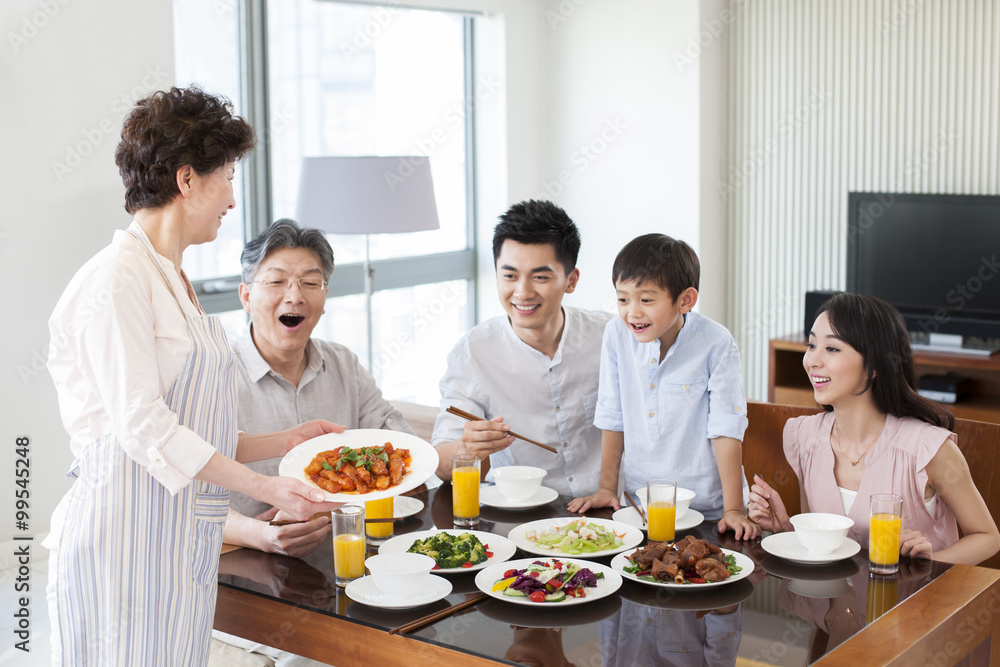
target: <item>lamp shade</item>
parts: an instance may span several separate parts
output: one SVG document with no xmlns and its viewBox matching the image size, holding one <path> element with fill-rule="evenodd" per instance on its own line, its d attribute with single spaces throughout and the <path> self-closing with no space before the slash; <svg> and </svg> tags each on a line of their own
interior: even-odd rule
<svg viewBox="0 0 1000 667">
<path fill-rule="evenodd" d="M 436 229 L 440 227 L 429 160 L 426 156 L 364 156 L 360 157 L 311 157 L 303 159 L 296 218 L 301 225 L 320 229 L 328 233 L 345 234 L 369 234 L 411 232 Z"/>
</svg>

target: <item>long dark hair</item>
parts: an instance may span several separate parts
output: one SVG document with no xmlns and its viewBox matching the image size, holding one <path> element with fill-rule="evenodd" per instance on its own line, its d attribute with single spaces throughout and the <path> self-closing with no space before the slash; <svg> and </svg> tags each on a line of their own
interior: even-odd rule
<svg viewBox="0 0 1000 667">
<path fill-rule="evenodd" d="M 933 425 L 953 430 L 955 418 L 949 411 L 917 393 L 914 358 L 903 318 L 893 306 L 875 296 L 841 293 L 827 300 L 815 315 L 826 312 L 832 329 L 838 337 L 859 352 L 862 356 L 867 379 L 864 391 L 871 390 L 875 405 L 881 412 L 899 417 L 913 417 Z M 831 411 L 833 406 L 825 405 L 824 409 Z"/>
</svg>

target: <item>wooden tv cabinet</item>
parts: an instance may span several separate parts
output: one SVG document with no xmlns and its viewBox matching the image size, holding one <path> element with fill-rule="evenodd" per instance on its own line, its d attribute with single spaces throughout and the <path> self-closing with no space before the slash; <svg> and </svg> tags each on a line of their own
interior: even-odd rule
<svg viewBox="0 0 1000 667">
<path fill-rule="evenodd" d="M 970 395 L 963 400 L 953 404 L 941 404 L 959 418 L 1000 424 L 1000 353 L 987 357 L 977 357 L 937 353 L 915 352 L 916 370 L 918 376 L 926 374 L 942 374 L 953 371 L 971 379 L 973 383 Z M 768 402 L 807 406 L 817 406 L 802 363 L 807 341 L 800 333 L 769 340 Z"/>
</svg>

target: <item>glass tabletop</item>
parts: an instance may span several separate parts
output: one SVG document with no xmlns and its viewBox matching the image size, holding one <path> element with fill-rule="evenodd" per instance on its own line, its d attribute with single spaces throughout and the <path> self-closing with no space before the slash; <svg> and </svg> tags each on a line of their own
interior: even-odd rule
<svg viewBox="0 0 1000 667">
<path fill-rule="evenodd" d="M 865 550 L 853 557 L 823 565 L 800 565 L 767 553 L 758 541 L 738 542 L 729 534 L 719 535 L 712 520 L 677 535 L 694 535 L 750 557 L 755 570 L 742 580 L 708 589 L 677 590 L 626 580 L 615 595 L 566 608 L 550 604 L 533 608 L 490 598 L 410 633 L 406 637 L 444 646 L 495 661 L 548 665 L 727 664 L 808 666 L 949 569 L 949 564 L 918 559 L 903 559 L 896 577 L 869 577 Z M 388 610 L 353 601 L 334 585 L 332 542 L 301 559 L 244 549 L 225 554 L 220 561 L 220 585 L 289 603 L 289 619 L 295 610 L 305 609 L 385 632 L 479 594 L 474 572 L 444 575 L 452 584 L 452 592 L 441 601 L 405 610 Z M 570 497 L 560 497 L 537 508 L 515 511 L 482 506 L 480 524 L 474 529 L 504 536 L 520 524 L 541 519 L 574 516 L 565 509 Z M 395 524 L 395 535 L 437 528 L 452 528 L 451 484 L 413 494 L 426 504 L 422 511 Z M 611 519 L 611 510 L 599 510 L 587 516 Z M 593 560 L 608 566 L 610 556 Z M 532 557 L 519 550 L 513 558 Z"/>
</svg>

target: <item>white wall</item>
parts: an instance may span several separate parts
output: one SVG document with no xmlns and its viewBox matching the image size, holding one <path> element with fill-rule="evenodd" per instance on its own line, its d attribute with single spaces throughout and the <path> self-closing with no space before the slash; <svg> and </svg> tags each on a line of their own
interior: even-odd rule
<svg viewBox="0 0 1000 667">
<path fill-rule="evenodd" d="M 112 158 L 124 113 L 137 98 L 173 82 L 171 0 L 103 0 L 99 3 L 46 0 L 5 0 L 0 6 L 0 79 L 4 95 L 0 111 L 4 158 L 0 163 L 2 213 L 0 217 L 0 259 L 5 277 L 0 288 L 0 311 L 3 315 L 0 375 L 0 469 L 7 478 L 0 481 L 4 499 L 0 504 L 0 569 L 13 552 L 6 542 L 14 533 L 13 479 L 15 437 L 27 436 L 31 438 L 30 485 L 30 535 L 47 532 L 50 513 L 70 483 L 63 475 L 71 462 L 67 436 L 60 420 L 51 380 L 43 366 L 48 344 L 47 318 L 70 277 L 89 256 L 108 243 L 114 229 L 125 227 L 129 219 L 123 209 L 123 188 Z M 43 558 L 48 554 L 36 543 L 34 558 Z"/>
<path fill-rule="evenodd" d="M 684 55 L 698 36 L 704 14 L 718 12 L 725 0 L 670 2 L 651 0 L 551 0 L 519 6 L 515 27 L 520 34 L 507 36 L 508 203 L 528 198 L 548 198 L 563 206 L 580 227 L 583 241 L 578 265 L 582 272 L 580 286 L 564 303 L 589 308 L 614 310 L 614 295 L 610 280 L 611 266 L 618 250 L 633 237 L 650 232 L 662 232 L 687 241 L 701 254 L 704 278 L 701 311 L 720 320 L 725 310 L 725 236 L 712 228 L 702 228 L 702 190 L 713 191 L 702 171 L 706 161 L 710 174 L 723 169 L 725 159 L 726 61 L 724 48 L 705 49 L 699 58 Z M 480 313 L 482 318 L 499 313 L 490 248 L 491 228 L 501 207 L 480 220 Z M 713 223 L 720 228 L 723 221 L 715 216 Z"/>
</svg>

